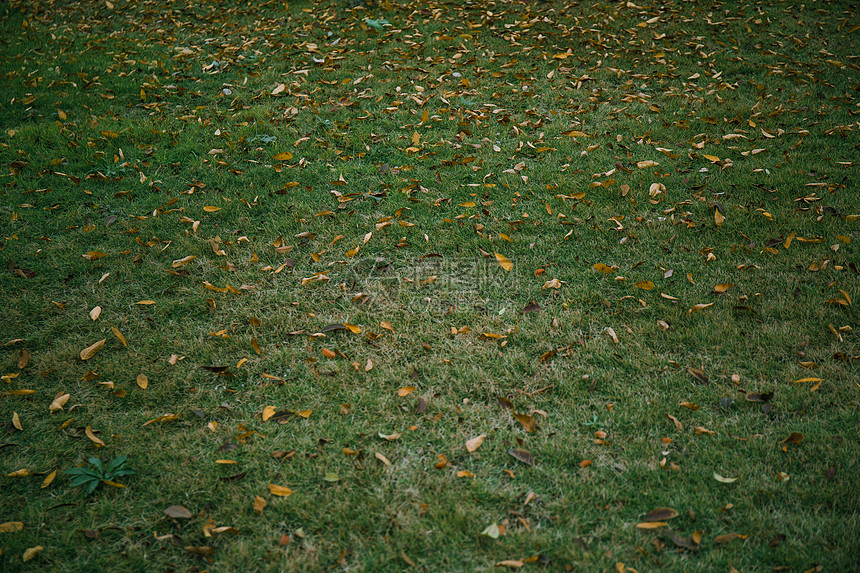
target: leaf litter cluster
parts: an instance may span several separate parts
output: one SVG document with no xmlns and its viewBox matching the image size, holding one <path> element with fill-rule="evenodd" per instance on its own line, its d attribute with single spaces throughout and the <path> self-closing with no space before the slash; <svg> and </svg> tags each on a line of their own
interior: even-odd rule
<svg viewBox="0 0 860 573">
<path fill-rule="evenodd" d="M 245 559 L 230 538 L 245 535 L 266 559 L 298 568 L 376 564 L 368 539 L 385 531 L 387 557 L 400 565 L 457 568 L 610 565 L 620 571 L 646 569 L 705 550 L 727 566 L 764 562 L 785 567 L 784 543 L 799 547 L 809 568 L 822 544 L 838 559 L 847 553 L 839 532 L 807 542 L 819 523 L 801 510 L 791 525 L 754 518 L 751 508 L 820 490 L 816 502 L 829 507 L 856 462 L 856 436 L 843 437 L 858 399 L 854 300 L 857 296 L 857 12 L 848 2 L 817 5 L 562 3 L 201 4 L 82 2 L 4 8 L 2 160 L 5 168 L 2 247 L 7 263 L 2 411 L 10 426 L 3 442 L 6 508 L 34 502 L 45 516 L 91 511 L 103 525 L 82 538 L 106 543 L 114 522 L 55 477 L 58 469 L 79 466 L 102 449 L 134 459 L 139 475 L 102 494 L 141 520 L 120 521 L 126 540 L 149 543 L 165 559 Z M 12 508 L 0 542 L 6 563 L 61 557 L 72 550 L 34 531 L 37 519 Z M 111 540 L 117 550 L 106 564 L 142 558 L 133 543 Z M 351 538 L 346 525 L 357 521 L 368 532 Z M 486 282 L 457 282 L 464 269 Z"/>
</svg>

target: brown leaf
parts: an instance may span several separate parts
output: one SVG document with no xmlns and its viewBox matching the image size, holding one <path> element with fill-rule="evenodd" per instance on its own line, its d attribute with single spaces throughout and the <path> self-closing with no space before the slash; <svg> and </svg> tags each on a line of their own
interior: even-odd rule
<svg viewBox="0 0 860 573">
<path fill-rule="evenodd" d="M 0 533 L 16 532 L 22 530 L 24 525 L 23 522 L 5 522 L 0 524 Z"/>
<path fill-rule="evenodd" d="M 534 458 L 531 453 L 523 449 L 519 448 L 513 448 L 508 450 L 508 454 L 512 456 L 519 461 L 527 465 L 532 466 L 534 463 Z"/>
<path fill-rule="evenodd" d="M 645 280 L 647 281 L 640 281 L 635 283 L 635 286 L 641 289 L 646 290 L 651 290 L 655 288 L 655 284 L 651 281 Z"/>
<path fill-rule="evenodd" d="M 17 354 L 17 365 L 18 369 L 24 369 L 28 365 L 30 357 L 29 351 L 25 349 L 20 349 Z"/>
<path fill-rule="evenodd" d="M 189 519 L 193 517 L 193 515 L 190 510 L 183 506 L 179 505 L 174 505 L 165 509 L 164 513 L 169 517 L 177 519 Z"/>
<path fill-rule="evenodd" d="M 125 348 L 128 346 L 127 342 L 125 338 L 122 334 L 117 328 L 112 326 L 111 329 L 112 333 L 118 338 Z"/>
<path fill-rule="evenodd" d="M 679 515 L 677 511 L 671 508 L 662 507 L 652 510 L 642 519 L 647 522 L 656 522 L 669 520 Z"/>
<path fill-rule="evenodd" d="M 710 380 L 709 379 L 703 370 L 695 368 L 688 368 L 687 371 L 689 374 L 701 382 L 706 383 Z"/>
<path fill-rule="evenodd" d="M 255 496 L 253 504 L 253 508 L 254 512 L 258 515 L 262 515 L 263 511 L 268 502 L 263 498 L 259 496 Z"/>
<path fill-rule="evenodd" d="M 23 431 L 23 427 L 19 416 L 17 412 L 13 412 L 12 419 L 12 424 L 17 430 L 22 431 Z"/>
<path fill-rule="evenodd" d="M 601 263 L 595 263 L 593 266 L 594 269 L 603 274 L 611 274 L 614 270 L 613 268 L 605 264 Z"/>
<path fill-rule="evenodd" d="M 145 390 L 148 386 L 148 377 L 142 373 L 137 376 L 136 381 L 137 385 L 141 388 Z"/>
<path fill-rule="evenodd" d="M 83 360 L 88 360 L 91 358 L 105 345 L 106 339 L 103 339 L 96 342 L 90 346 L 86 348 L 80 352 L 80 358 Z"/>
<path fill-rule="evenodd" d="M 779 442 L 779 443 L 783 443 L 798 444 L 802 442 L 804 438 L 804 434 L 797 432 L 792 432 L 789 436 Z"/>
<path fill-rule="evenodd" d="M 513 413 L 512 415 L 521 423 L 526 431 L 530 433 L 536 431 L 536 423 L 534 417 L 530 415 L 525 414 Z"/>
<path fill-rule="evenodd" d="M 677 430 L 681 431 L 683 430 L 683 426 L 679 420 L 675 417 L 667 413 L 666 412 L 665 416 L 672 421 L 675 426 Z"/>
<path fill-rule="evenodd" d="M 667 526 L 667 522 L 655 521 L 653 522 L 645 522 L 637 524 L 635 528 L 642 529 L 655 529 Z"/>
<path fill-rule="evenodd" d="M 736 286 L 732 283 L 722 283 L 724 284 L 719 284 L 714 287 L 714 292 L 718 294 L 721 294 L 725 292 L 730 288 L 734 286 Z"/>
</svg>

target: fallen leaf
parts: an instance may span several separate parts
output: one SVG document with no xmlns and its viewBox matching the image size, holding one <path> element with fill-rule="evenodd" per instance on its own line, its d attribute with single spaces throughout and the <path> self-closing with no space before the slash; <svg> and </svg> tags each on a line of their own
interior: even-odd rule
<svg viewBox="0 0 860 573">
<path fill-rule="evenodd" d="M 286 497 L 292 494 L 293 492 L 291 489 L 285 486 L 276 485 L 269 482 L 269 490 L 273 495 L 282 497 Z"/>
<path fill-rule="evenodd" d="M 520 560 L 503 560 L 505 561 L 500 561 L 494 564 L 497 567 L 519 568 L 524 566 L 524 562 Z"/>
<path fill-rule="evenodd" d="M 103 309 L 99 306 L 95 306 L 89 313 L 90 318 L 94 321 L 97 320 L 100 315 Z"/>
<path fill-rule="evenodd" d="M 255 496 L 253 504 L 253 508 L 254 512 L 258 515 L 262 515 L 264 509 L 267 504 L 267 502 L 263 497 L 259 496 Z"/>
<path fill-rule="evenodd" d="M 276 408 L 272 406 L 268 405 L 270 406 L 265 406 L 262 413 L 262 419 L 264 422 L 271 418 L 276 412 Z"/>
<path fill-rule="evenodd" d="M 469 453 L 473 452 L 477 450 L 483 443 L 485 438 L 485 433 L 466 441 L 466 448 Z"/>
<path fill-rule="evenodd" d="M 593 268 L 603 274 L 609 274 L 613 272 L 614 270 L 613 268 L 609 266 L 602 263 L 597 263 L 593 265 Z"/>
<path fill-rule="evenodd" d="M 57 475 L 58 470 L 54 470 L 45 477 L 40 487 L 42 489 L 46 488 L 53 482 Z"/>
<path fill-rule="evenodd" d="M 714 479 L 722 483 L 731 483 L 735 482 L 739 478 L 730 478 L 724 477 L 719 474 L 715 472 L 713 474 Z"/>
<path fill-rule="evenodd" d="M 24 525 L 23 522 L 6 522 L 4 523 L 0 523 L 0 533 L 4 533 L 21 531 Z"/>
<path fill-rule="evenodd" d="M 679 515 L 677 511 L 671 508 L 662 507 L 656 508 L 647 514 L 642 520 L 646 522 L 656 522 L 669 520 Z"/>
<path fill-rule="evenodd" d="M 80 358 L 83 360 L 88 360 L 91 358 L 105 345 L 106 339 L 102 339 L 91 345 L 80 352 Z"/>
<path fill-rule="evenodd" d="M 404 397 L 412 393 L 417 388 L 413 386 L 406 386 L 408 387 L 403 387 L 399 389 L 398 389 L 397 393 L 399 397 Z"/>
<path fill-rule="evenodd" d="M 531 453 L 523 449 L 519 448 L 513 448 L 508 450 L 508 454 L 512 456 L 519 461 L 527 465 L 532 466 L 534 462 L 534 459 Z"/>
<path fill-rule="evenodd" d="M 500 265 L 505 271 L 511 271 L 513 268 L 513 263 L 507 257 L 497 252 L 494 254 L 497 261 Z"/>
<path fill-rule="evenodd" d="M 645 280 L 647 281 L 640 281 L 635 283 L 635 286 L 641 289 L 646 290 L 651 290 L 655 288 L 655 284 L 651 281 Z"/>
<path fill-rule="evenodd" d="M 55 398 L 52 402 L 49 407 L 49 412 L 54 413 L 63 409 L 63 405 L 67 402 L 71 395 L 67 393 L 62 393 Z"/>
<path fill-rule="evenodd" d="M 718 294 L 721 294 L 725 292 L 730 288 L 734 286 L 736 286 L 732 283 L 725 283 L 723 284 L 719 284 L 714 287 L 714 292 Z"/>
<path fill-rule="evenodd" d="M 112 326 L 111 329 L 112 333 L 118 338 L 125 348 L 128 346 L 127 342 L 125 338 L 118 329 Z"/>
<path fill-rule="evenodd" d="M 604 331 L 611 339 L 613 343 L 618 344 L 619 340 L 613 328 L 612 327 L 608 327 L 604 329 Z"/>
<path fill-rule="evenodd" d="M 536 423 L 534 417 L 530 415 L 524 414 L 513 413 L 512 415 L 522 424 L 526 432 L 532 433 L 536 431 Z"/>
<path fill-rule="evenodd" d="M 497 523 L 492 523 L 484 529 L 480 534 L 485 535 L 493 539 L 498 539 L 500 535 L 500 529 Z"/>
<path fill-rule="evenodd" d="M 105 443 L 99 438 L 95 435 L 91 427 L 88 424 L 85 429 L 85 433 L 88 438 L 98 447 L 104 447 Z"/>
<path fill-rule="evenodd" d="M 654 521 L 656 522 L 646 522 L 637 524 L 635 528 L 642 529 L 654 529 L 664 527 L 668 525 L 666 522 Z"/>
<path fill-rule="evenodd" d="M 13 412 L 12 419 L 12 423 L 13 427 L 20 431 L 23 431 L 23 427 L 19 416 L 17 412 Z"/>
<path fill-rule="evenodd" d="M 696 313 L 701 311 L 702 310 L 711 306 L 715 303 L 713 302 L 705 304 L 704 303 L 696 304 L 688 310 L 688 314 Z"/>
<path fill-rule="evenodd" d="M 137 376 L 136 381 L 137 385 L 142 389 L 147 389 L 148 385 L 148 377 L 142 373 Z"/>
<path fill-rule="evenodd" d="M 150 420 L 144 423 L 142 426 L 146 426 L 152 424 L 160 422 L 173 421 L 178 419 L 180 417 L 176 414 L 166 414 Z"/>
<path fill-rule="evenodd" d="M 779 442 L 779 443 L 783 443 L 798 444 L 802 442 L 804 438 L 804 434 L 797 432 L 792 432 L 789 436 Z"/>
<path fill-rule="evenodd" d="M 177 519 L 189 519 L 193 517 L 193 515 L 190 510 L 183 506 L 179 505 L 174 505 L 165 509 L 164 513 L 169 517 Z"/>
<path fill-rule="evenodd" d="M 379 452 L 377 452 L 373 455 L 386 466 L 391 466 L 392 464 L 386 456 Z"/>
<path fill-rule="evenodd" d="M 682 431 L 683 430 L 683 426 L 681 422 L 675 417 L 667 413 L 665 415 L 668 419 L 672 421 L 678 431 Z"/>
<path fill-rule="evenodd" d="M 22 562 L 27 562 L 31 560 L 42 551 L 44 550 L 44 546 L 39 545 L 38 546 L 32 547 L 25 550 L 22 557 Z"/>
</svg>

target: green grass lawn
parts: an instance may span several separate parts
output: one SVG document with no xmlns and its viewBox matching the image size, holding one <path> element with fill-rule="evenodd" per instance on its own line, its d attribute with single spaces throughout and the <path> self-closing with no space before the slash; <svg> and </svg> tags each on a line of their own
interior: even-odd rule
<svg viewBox="0 0 860 573">
<path fill-rule="evenodd" d="M 854 2 L 375 2 L 100 1 L 0 4 L 0 276 L 0 571 L 497 571 L 851 571 L 860 555 L 860 346 L 858 338 L 860 211 L 860 13 Z"/>
</svg>

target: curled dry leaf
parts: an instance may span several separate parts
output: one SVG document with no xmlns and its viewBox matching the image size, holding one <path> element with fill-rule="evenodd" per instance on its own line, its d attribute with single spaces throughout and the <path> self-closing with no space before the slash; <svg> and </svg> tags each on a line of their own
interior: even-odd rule
<svg viewBox="0 0 860 573">
<path fill-rule="evenodd" d="M 80 358 L 83 360 L 88 360 L 91 358 L 105 345 L 106 339 L 102 339 L 84 349 L 80 353 Z"/>
<path fill-rule="evenodd" d="M 466 448 L 469 453 L 473 452 L 477 450 L 483 443 L 486 436 L 484 433 L 478 436 L 466 441 Z"/>
<path fill-rule="evenodd" d="M 60 393 L 52 402 L 49 407 L 49 412 L 54 413 L 63 409 L 64 404 L 67 402 L 71 395 L 67 393 Z"/>
<path fill-rule="evenodd" d="M 612 327 L 608 327 L 603 331 L 612 339 L 613 343 L 618 344 L 619 342 L 617 335 Z"/>
<path fill-rule="evenodd" d="M 688 314 L 696 313 L 702 311 L 702 310 L 711 306 L 714 304 L 713 302 L 705 304 L 703 303 L 696 304 L 688 310 Z"/>
<path fill-rule="evenodd" d="M 98 447 L 104 447 L 105 443 L 99 438 L 95 434 L 91 427 L 88 424 L 85 429 L 85 433 L 88 438 Z"/>
<path fill-rule="evenodd" d="M 392 464 L 388 458 L 380 452 L 376 452 L 374 455 L 376 459 L 377 459 L 386 466 L 391 466 Z"/>
<path fill-rule="evenodd" d="M 99 306 L 95 306 L 89 313 L 90 318 L 94 321 L 97 320 L 100 315 L 103 309 Z"/>
</svg>

